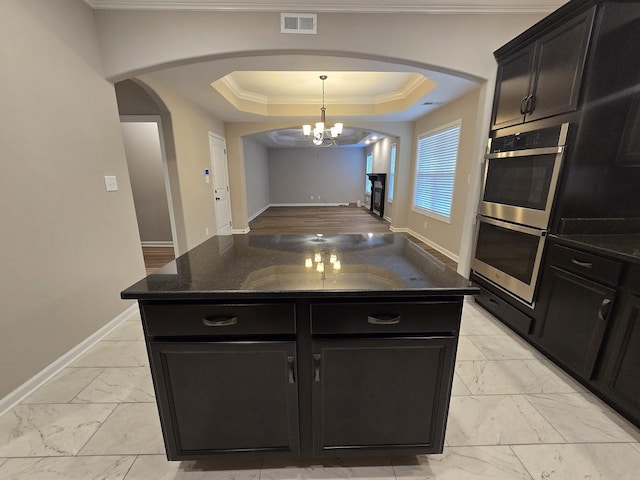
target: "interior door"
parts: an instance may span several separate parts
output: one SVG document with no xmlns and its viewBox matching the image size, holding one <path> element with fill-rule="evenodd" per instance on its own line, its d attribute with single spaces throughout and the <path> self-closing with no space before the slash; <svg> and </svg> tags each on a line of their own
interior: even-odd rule
<svg viewBox="0 0 640 480">
<path fill-rule="evenodd" d="M 213 176 L 213 183 L 216 213 L 216 219 L 217 235 L 228 235 L 232 234 L 231 214 L 228 174 L 226 151 L 226 143 L 224 139 L 210 133 L 209 138 Z"/>
</svg>

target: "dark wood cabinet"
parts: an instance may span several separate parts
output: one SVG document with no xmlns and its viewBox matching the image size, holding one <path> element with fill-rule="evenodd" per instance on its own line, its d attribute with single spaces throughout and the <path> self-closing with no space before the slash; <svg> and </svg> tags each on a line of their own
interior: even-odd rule
<svg viewBox="0 0 640 480">
<path fill-rule="evenodd" d="M 546 272 L 541 285 L 541 298 L 548 297 L 545 311 L 537 332 L 539 343 L 565 367 L 587 381 L 591 378 L 597 357 L 601 347 L 608 320 L 608 314 L 615 296 L 616 290 L 552 266 Z"/>
<path fill-rule="evenodd" d="M 544 118 L 575 110 L 578 106 L 582 76 L 596 7 L 594 7 L 562 24 L 531 43 L 518 48 L 516 52 L 498 58 L 498 69 L 494 99 L 493 129 L 497 129 Z"/>
<path fill-rule="evenodd" d="M 598 385 L 620 410 L 637 425 L 640 425 L 640 374 L 638 370 L 640 366 L 640 264 L 632 264 L 623 286 L 619 304 L 611 321 L 611 330 L 605 350 L 604 366 L 598 380 Z"/>
<path fill-rule="evenodd" d="M 623 266 L 622 262 L 551 242 L 547 256 L 538 299 L 541 316 L 536 329 L 536 342 L 558 361 L 564 367 L 587 382 L 592 378 L 594 370 L 607 328 Z"/>
<path fill-rule="evenodd" d="M 619 313 L 614 320 L 617 332 L 616 345 L 616 351 L 613 356 L 611 368 L 609 389 L 611 394 L 615 396 L 636 419 L 636 423 L 640 422 L 640 375 L 639 371 L 640 365 L 640 297 L 628 295 L 623 299 L 622 306 Z"/>
<path fill-rule="evenodd" d="M 141 311 L 167 454 L 169 460 L 192 460 L 224 455 L 267 455 L 309 457 L 442 453 L 463 297 L 441 297 L 384 300 L 367 297 L 345 300 L 340 297 L 329 299 L 290 296 L 272 304 L 258 299 L 256 303 L 195 301 L 141 302 Z"/>
<path fill-rule="evenodd" d="M 150 342 L 149 346 L 164 431 L 173 433 L 165 438 L 169 458 L 195 458 L 215 454 L 241 452 L 248 453 L 276 452 L 297 454 L 299 450 L 298 419 L 298 402 L 296 378 L 296 345 L 294 341 L 260 341 L 246 342 Z"/>
<path fill-rule="evenodd" d="M 455 338 L 436 338 L 313 339 L 313 438 L 315 456 L 340 456 L 345 452 L 369 451 L 383 449 L 390 454 L 410 454 L 441 451 L 450 393 L 448 389 L 452 381 Z"/>
</svg>

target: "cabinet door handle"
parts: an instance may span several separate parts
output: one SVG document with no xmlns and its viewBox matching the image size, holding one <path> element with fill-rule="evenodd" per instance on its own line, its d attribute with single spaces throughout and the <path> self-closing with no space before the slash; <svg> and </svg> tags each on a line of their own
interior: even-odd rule
<svg viewBox="0 0 640 480">
<path fill-rule="evenodd" d="M 527 114 L 526 106 L 528 103 L 528 96 L 524 96 L 522 100 L 520 106 L 520 112 L 523 116 L 526 112 Z"/>
<path fill-rule="evenodd" d="M 382 314 L 378 315 L 368 315 L 368 323 L 374 325 L 392 325 L 400 323 L 401 319 L 401 316 L 396 314 Z"/>
<path fill-rule="evenodd" d="M 314 364 L 314 381 L 316 382 L 320 382 L 320 376 L 321 358 L 321 354 L 313 354 Z"/>
<path fill-rule="evenodd" d="M 223 318 L 217 317 L 207 317 L 203 318 L 203 324 L 208 327 L 220 327 L 236 325 L 238 321 L 237 317 L 224 317 Z"/>
<path fill-rule="evenodd" d="M 605 298 L 602 302 L 598 312 L 598 318 L 602 321 L 604 322 L 607 315 L 608 315 L 609 309 L 611 303 L 611 299 Z"/>
<path fill-rule="evenodd" d="M 583 262 L 578 260 L 574 258 L 572 258 L 571 262 L 576 265 L 584 268 L 591 269 L 593 266 L 594 265 L 590 262 Z"/>
<path fill-rule="evenodd" d="M 288 370 L 288 380 L 290 384 L 294 384 L 295 382 L 295 357 L 291 356 L 287 356 Z"/>
<path fill-rule="evenodd" d="M 532 113 L 535 107 L 535 97 L 532 95 L 527 96 L 526 111 L 525 113 Z"/>
</svg>

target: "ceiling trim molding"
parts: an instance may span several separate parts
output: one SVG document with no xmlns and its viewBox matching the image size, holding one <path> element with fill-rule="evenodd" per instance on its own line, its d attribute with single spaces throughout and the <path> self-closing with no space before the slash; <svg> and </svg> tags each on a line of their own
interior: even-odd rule
<svg viewBox="0 0 640 480">
<path fill-rule="evenodd" d="M 425 4 L 421 5 L 409 4 L 371 4 L 365 5 L 346 2 L 339 5 L 330 5 L 316 4 L 307 6 L 299 4 L 294 7 L 297 12 L 305 13 L 410 13 L 449 14 L 548 14 L 558 9 L 560 5 L 547 3 L 523 5 L 508 3 L 500 6 L 494 3 L 459 5 L 451 5 Z M 175 0 L 83 0 L 94 9 L 121 10 L 175 10 L 198 11 L 253 12 L 284 12 L 292 9 L 292 3 L 215 2 L 204 0 L 200 1 L 188 0 L 183 1 Z"/>
<path fill-rule="evenodd" d="M 414 91 L 425 83 L 432 83 L 427 78 L 420 74 L 414 74 L 406 84 L 399 90 L 375 96 L 373 103 L 383 103 L 403 100 L 409 96 Z"/>
<path fill-rule="evenodd" d="M 234 95 L 239 99 L 245 100 L 266 105 L 270 102 L 267 96 L 244 90 L 237 83 L 233 78 L 231 74 L 230 74 L 220 78 L 220 81 L 229 88 Z M 214 82 L 210 85 L 215 89 Z"/>
</svg>

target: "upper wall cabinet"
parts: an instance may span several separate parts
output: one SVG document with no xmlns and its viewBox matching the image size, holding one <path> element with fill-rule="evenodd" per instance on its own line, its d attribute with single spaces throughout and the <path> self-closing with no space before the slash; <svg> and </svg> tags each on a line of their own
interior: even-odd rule
<svg viewBox="0 0 640 480">
<path fill-rule="evenodd" d="M 507 56 L 498 59 L 498 71 L 494 99 L 492 128 L 497 129 L 576 110 L 578 104 L 582 75 L 596 7 L 591 9 L 563 24 Z"/>
</svg>

